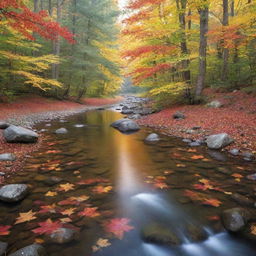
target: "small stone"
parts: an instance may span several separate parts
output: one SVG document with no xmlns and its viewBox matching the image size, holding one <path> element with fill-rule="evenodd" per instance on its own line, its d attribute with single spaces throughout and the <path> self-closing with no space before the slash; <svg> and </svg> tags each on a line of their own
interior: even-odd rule
<svg viewBox="0 0 256 256">
<path fill-rule="evenodd" d="M 216 100 L 213 101 L 207 104 L 208 107 L 217 108 L 219 108 L 223 106 L 223 105 L 220 101 Z"/>
<path fill-rule="evenodd" d="M 10 256 L 47 256 L 47 254 L 44 247 L 38 244 L 34 244 L 30 245 L 20 249 L 17 251 L 9 255 Z"/>
<path fill-rule="evenodd" d="M 243 160 L 250 161 L 251 161 L 255 159 L 255 157 L 253 153 L 249 152 L 244 152 L 240 155 L 245 159 Z"/>
<path fill-rule="evenodd" d="M 239 154 L 239 149 L 234 149 L 236 148 L 232 149 L 228 152 L 234 156 L 238 156 Z"/>
<path fill-rule="evenodd" d="M 0 161 L 15 161 L 16 160 L 16 156 L 14 154 L 10 153 L 3 153 L 5 154 L 0 154 Z"/>
<path fill-rule="evenodd" d="M 6 250 L 8 246 L 8 243 L 0 241 L 0 256 L 6 255 Z"/>
<path fill-rule="evenodd" d="M 183 119 L 187 118 L 186 117 L 182 112 L 178 111 L 175 113 L 174 113 L 172 117 L 174 118 L 172 119 L 179 119 L 177 120 Z"/>
<path fill-rule="evenodd" d="M 224 162 L 227 161 L 227 157 L 225 156 L 226 155 L 218 151 L 214 150 L 208 150 L 207 153 L 214 159 L 218 161 Z"/>
<path fill-rule="evenodd" d="M 68 132 L 69 131 L 65 128 L 60 128 L 56 130 L 55 133 L 58 134 L 67 134 Z"/>
<path fill-rule="evenodd" d="M 116 121 L 111 124 L 111 127 L 115 128 L 124 133 L 136 132 L 136 131 L 140 130 L 140 129 L 139 125 L 135 122 L 131 120 L 127 119 L 121 119 Z"/>
<path fill-rule="evenodd" d="M 245 209 L 241 208 L 234 208 L 226 210 L 222 213 L 222 221 L 225 228 L 229 231 L 233 232 L 237 232 L 244 228 L 246 226 L 248 219 L 248 213 Z"/>
<path fill-rule="evenodd" d="M 189 145 L 189 146 L 194 147 L 202 145 L 201 144 L 195 141 L 196 142 L 191 142 Z"/>
<path fill-rule="evenodd" d="M 75 124 L 74 127 L 79 128 L 85 127 L 85 125 L 83 124 Z"/>
<path fill-rule="evenodd" d="M 152 133 L 146 137 L 145 141 L 148 142 L 155 142 L 160 140 L 160 139 L 159 135 L 155 133 Z"/>
<path fill-rule="evenodd" d="M 54 243 L 60 244 L 64 244 L 72 241 L 78 238 L 78 232 L 72 229 L 66 228 L 59 228 L 59 229 L 55 231 L 49 235 L 49 240 Z"/>
<path fill-rule="evenodd" d="M 247 206 L 252 207 L 254 206 L 254 201 L 247 197 L 243 195 L 236 193 L 235 193 L 231 195 L 231 198 L 241 205 L 243 206 Z"/>
<path fill-rule="evenodd" d="M 5 173 L 4 172 L 0 172 L 0 176 L 5 176 Z"/>
<path fill-rule="evenodd" d="M 256 181 L 256 173 L 253 174 L 245 176 L 247 177 L 247 179 L 251 180 Z"/>
<path fill-rule="evenodd" d="M 201 129 L 201 126 L 196 126 L 192 127 L 192 130 L 197 130 Z"/>
<path fill-rule="evenodd" d="M 184 138 L 182 141 L 186 143 L 191 143 L 192 141 L 193 140 L 189 139 Z"/>
<path fill-rule="evenodd" d="M 28 186 L 25 184 L 9 184 L 11 185 L 6 185 L 0 188 L 0 200 L 4 201 L 5 202 L 16 202 L 22 200 L 28 193 Z"/>
</svg>

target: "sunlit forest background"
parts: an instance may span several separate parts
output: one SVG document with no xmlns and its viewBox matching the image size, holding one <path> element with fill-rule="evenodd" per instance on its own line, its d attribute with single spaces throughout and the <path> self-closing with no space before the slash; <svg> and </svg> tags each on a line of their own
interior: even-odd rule
<svg viewBox="0 0 256 256">
<path fill-rule="evenodd" d="M 134 0 L 127 1 L 103 0 L 0 0 L 0 98 L 11 98 L 24 93 L 35 93 L 62 99 L 71 98 L 78 100 L 84 97 L 99 97 L 126 92 L 137 92 L 152 96 L 159 102 L 165 103 L 181 102 L 194 103 L 203 101 L 202 92 L 204 88 L 208 87 L 223 91 L 240 89 L 248 93 L 256 93 L 255 81 L 256 77 L 256 3 L 252 0 Z"/>
</svg>

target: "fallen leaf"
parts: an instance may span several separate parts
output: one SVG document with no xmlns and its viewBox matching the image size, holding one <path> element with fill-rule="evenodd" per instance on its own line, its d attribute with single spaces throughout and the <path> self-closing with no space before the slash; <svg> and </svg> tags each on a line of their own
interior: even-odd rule
<svg viewBox="0 0 256 256">
<path fill-rule="evenodd" d="M 101 249 L 102 248 L 104 248 L 110 246 L 111 244 L 108 239 L 99 238 L 96 243 L 97 244 L 92 247 L 93 251 L 94 252 L 95 252 Z"/>
<path fill-rule="evenodd" d="M 50 234 L 59 229 L 60 228 L 62 228 L 62 224 L 58 221 L 54 222 L 50 219 L 47 219 L 46 221 L 38 223 L 40 227 L 36 228 L 31 231 L 37 234 Z"/>
<path fill-rule="evenodd" d="M 98 209 L 98 207 L 85 207 L 87 208 L 83 208 L 85 209 L 77 214 L 80 216 L 83 216 L 95 218 L 94 217 L 100 216 L 99 212 L 97 211 Z"/>
<path fill-rule="evenodd" d="M 36 213 L 31 210 L 30 211 L 23 213 L 19 213 L 19 217 L 16 220 L 15 224 L 17 224 L 30 221 L 37 218 L 36 216 L 35 218 Z"/>
<path fill-rule="evenodd" d="M 74 213 L 77 208 L 68 208 L 70 209 L 66 209 L 62 211 L 59 212 L 63 215 L 66 215 L 71 216 L 73 213 L 74 215 Z"/>
<path fill-rule="evenodd" d="M 105 186 L 105 187 L 100 185 L 98 186 L 97 186 L 93 188 L 93 192 L 99 194 L 103 193 L 107 193 L 111 191 L 112 190 L 112 186 Z"/>
<path fill-rule="evenodd" d="M 57 195 L 57 192 L 49 191 L 44 195 L 48 197 L 53 197 Z"/>
<path fill-rule="evenodd" d="M 7 226 L 1 225 L 0 226 L 0 236 L 4 236 L 9 234 L 10 232 L 10 230 L 8 230 L 12 227 L 9 225 L 5 225 Z"/>
<path fill-rule="evenodd" d="M 202 155 L 195 155 L 191 156 L 191 159 L 196 160 L 200 159 L 204 159 L 204 156 Z"/>
<path fill-rule="evenodd" d="M 64 184 L 58 185 L 60 186 L 56 189 L 59 191 L 63 191 L 68 192 L 66 191 L 74 190 L 74 184 L 68 183 Z"/>
<path fill-rule="evenodd" d="M 202 202 L 202 204 L 207 205 L 209 205 L 214 207 L 218 207 L 223 203 L 217 199 L 206 199 L 206 200 Z"/>
<path fill-rule="evenodd" d="M 125 232 L 127 232 L 134 229 L 134 227 L 129 225 L 130 219 L 124 218 L 116 218 L 111 220 L 104 225 L 105 226 L 105 230 L 110 233 L 114 234 L 115 236 L 121 240 L 123 237 Z"/>
</svg>

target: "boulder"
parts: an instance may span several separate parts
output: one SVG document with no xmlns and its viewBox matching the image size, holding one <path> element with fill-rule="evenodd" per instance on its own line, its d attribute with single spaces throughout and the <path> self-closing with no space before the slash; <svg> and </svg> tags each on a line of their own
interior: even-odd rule
<svg viewBox="0 0 256 256">
<path fill-rule="evenodd" d="M 0 241 L 0 256 L 2 256 L 6 255 L 6 250 L 8 246 L 8 243 Z"/>
<path fill-rule="evenodd" d="M 227 161 L 227 157 L 225 156 L 226 155 L 218 151 L 214 150 L 208 150 L 207 153 L 214 159 L 218 161 L 224 162 Z"/>
<path fill-rule="evenodd" d="M 235 149 L 231 149 L 229 152 L 230 154 L 234 156 L 238 156 L 239 154 L 239 149 L 233 148 Z"/>
<path fill-rule="evenodd" d="M 141 117 L 141 115 L 139 114 L 135 114 L 130 116 L 129 115 L 129 119 L 140 119 Z"/>
<path fill-rule="evenodd" d="M 5 129 L 9 127 L 11 125 L 3 121 L 0 121 L 0 129 Z"/>
<path fill-rule="evenodd" d="M 10 153 L 3 153 L 5 154 L 0 154 L 0 161 L 15 161 L 16 160 L 16 156 L 14 154 Z"/>
<path fill-rule="evenodd" d="M 78 232 L 72 229 L 68 228 L 60 228 L 58 229 L 49 235 L 49 238 L 48 238 L 50 242 L 60 244 L 64 244 L 72 241 L 78 238 Z"/>
<path fill-rule="evenodd" d="M 145 242 L 157 244 L 168 245 L 179 245 L 181 244 L 181 240 L 172 232 L 167 227 L 157 224 L 151 224 L 142 228 L 141 233 L 142 238 Z"/>
<path fill-rule="evenodd" d="M 6 202 L 16 202 L 22 200 L 28 193 L 28 186 L 25 184 L 9 184 L 11 185 L 6 185 L 0 188 L 0 200 Z"/>
<path fill-rule="evenodd" d="M 206 141 L 208 148 L 213 149 L 220 149 L 232 143 L 233 141 L 233 139 L 229 137 L 229 135 L 225 133 L 221 133 L 221 134 L 210 135 L 207 139 Z"/>
<path fill-rule="evenodd" d="M 155 142 L 160 140 L 160 139 L 159 135 L 155 133 L 152 133 L 146 137 L 145 141 L 148 142 Z"/>
<path fill-rule="evenodd" d="M 240 208 L 233 208 L 231 209 L 230 209 L 223 211 L 221 218 L 224 226 L 227 230 L 233 232 L 237 232 L 243 229 L 246 225 L 248 221 L 249 215 L 248 211 L 246 209 Z"/>
<path fill-rule="evenodd" d="M 207 239 L 208 236 L 205 230 L 199 226 L 191 224 L 189 224 L 186 228 L 186 232 L 189 238 L 192 242 L 200 242 L 206 239 Z"/>
<path fill-rule="evenodd" d="M 16 143 L 33 143 L 37 141 L 39 135 L 35 132 L 31 130 L 18 126 L 11 125 L 6 129 L 5 129 L 3 134 L 5 139 L 7 142 Z"/>
<path fill-rule="evenodd" d="M 177 120 L 184 119 L 185 119 L 185 116 L 182 112 L 178 111 L 175 113 L 174 113 L 172 117 L 174 118 L 172 119 L 179 119 Z"/>
<path fill-rule="evenodd" d="M 131 109 L 122 109 L 121 113 L 125 115 L 133 114 L 133 110 Z"/>
<path fill-rule="evenodd" d="M 223 106 L 223 105 L 220 101 L 216 100 L 212 101 L 206 105 L 209 107 L 215 108 L 219 108 Z"/>
<path fill-rule="evenodd" d="M 140 130 L 140 129 L 139 125 L 135 122 L 131 120 L 127 119 L 121 119 L 116 121 L 111 124 L 111 127 L 115 128 L 124 133 L 128 133 L 133 132 Z"/>
<path fill-rule="evenodd" d="M 69 131 L 65 128 L 60 128 L 56 130 L 55 133 L 58 134 L 67 134 L 68 132 Z"/>
<path fill-rule="evenodd" d="M 37 244 L 33 244 L 31 245 L 30 245 L 20 249 L 17 251 L 9 255 L 10 256 L 46 256 L 47 254 L 44 247 L 41 245 Z"/>
</svg>

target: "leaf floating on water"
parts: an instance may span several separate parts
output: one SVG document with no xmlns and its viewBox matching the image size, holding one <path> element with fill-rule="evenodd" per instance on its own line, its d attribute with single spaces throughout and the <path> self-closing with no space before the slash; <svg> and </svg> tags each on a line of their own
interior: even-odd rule
<svg viewBox="0 0 256 256">
<path fill-rule="evenodd" d="M 124 218 L 116 218 L 111 220 L 104 225 L 105 226 L 105 230 L 110 233 L 114 234 L 115 236 L 121 240 L 123 237 L 125 232 L 129 232 L 129 231 L 134 229 L 134 227 L 129 225 L 130 219 Z"/>
<path fill-rule="evenodd" d="M 176 164 L 176 167 L 186 167 L 186 165 L 184 164 Z"/>
<path fill-rule="evenodd" d="M 40 206 L 41 210 L 40 209 L 39 213 L 45 213 L 49 212 L 50 213 L 54 213 L 58 212 L 56 210 L 56 204 L 51 204 L 53 205 L 42 205 Z"/>
<path fill-rule="evenodd" d="M 48 197 L 53 197 L 57 195 L 57 192 L 49 191 L 44 195 Z"/>
<path fill-rule="evenodd" d="M 10 234 L 10 230 L 8 230 L 12 227 L 9 225 L 5 225 L 7 226 L 1 225 L 0 226 L 0 236 L 5 236 Z"/>
<path fill-rule="evenodd" d="M 74 211 L 78 208 L 68 208 L 70 209 L 66 209 L 62 211 L 59 212 L 63 215 L 65 215 L 70 216 L 76 212 Z"/>
<path fill-rule="evenodd" d="M 109 247 L 111 244 L 108 239 L 99 238 L 95 245 L 92 247 L 93 252 L 96 252 L 101 249 L 107 247 Z"/>
<path fill-rule="evenodd" d="M 35 218 L 36 213 L 31 210 L 30 211 L 23 213 L 19 213 L 19 217 L 16 220 L 15 224 L 17 224 L 27 222 L 37 218 L 36 216 Z"/>
<path fill-rule="evenodd" d="M 191 159 L 195 160 L 204 159 L 204 156 L 202 155 L 193 155 L 192 157 L 191 155 Z"/>
<path fill-rule="evenodd" d="M 154 187 L 157 188 L 162 189 L 166 189 L 170 187 L 165 183 L 160 181 L 155 183 L 154 182 Z"/>
<path fill-rule="evenodd" d="M 57 203 L 60 205 L 78 205 L 83 202 L 89 199 L 91 197 L 84 195 L 80 196 L 74 197 L 70 197 L 66 199 L 59 202 Z"/>
<path fill-rule="evenodd" d="M 72 219 L 71 219 L 67 217 L 68 218 L 62 218 L 58 219 L 62 222 L 60 223 L 68 223 L 72 222 Z"/>
<path fill-rule="evenodd" d="M 82 185 L 93 185 L 97 183 L 108 183 L 109 181 L 108 179 L 98 178 L 90 178 L 92 179 L 88 179 L 82 180 L 78 182 L 77 183 L 77 184 Z"/>
<path fill-rule="evenodd" d="M 92 218 L 100 216 L 100 213 L 98 211 L 98 207 L 88 207 L 84 208 L 84 210 L 78 213 L 78 215 L 83 216 L 90 217 Z"/>
<path fill-rule="evenodd" d="M 40 238 L 37 238 L 33 241 L 35 241 L 35 243 L 39 244 L 43 244 L 45 241 L 44 240 Z"/>
<path fill-rule="evenodd" d="M 50 234 L 54 232 L 60 228 L 62 228 L 62 224 L 58 221 L 54 222 L 50 219 L 48 219 L 44 222 L 40 222 L 38 223 L 40 227 L 36 228 L 31 231 L 37 234 Z"/>
<path fill-rule="evenodd" d="M 193 152 L 194 153 L 198 151 L 195 149 L 190 148 L 186 151 L 189 152 Z"/>
<path fill-rule="evenodd" d="M 105 187 L 101 185 L 99 185 L 93 188 L 93 192 L 98 194 L 107 193 L 111 191 L 112 190 L 112 186 L 105 186 Z"/>
<path fill-rule="evenodd" d="M 64 184 L 58 185 L 60 186 L 56 189 L 59 191 L 63 191 L 68 192 L 66 191 L 74 190 L 74 184 L 68 183 Z"/>
<path fill-rule="evenodd" d="M 204 201 L 203 200 L 202 204 L 207 205 L 209 205 L 214 207 L 218 207 L 223 203 L 217 199 L 208 199 Z"/>
</svg>

